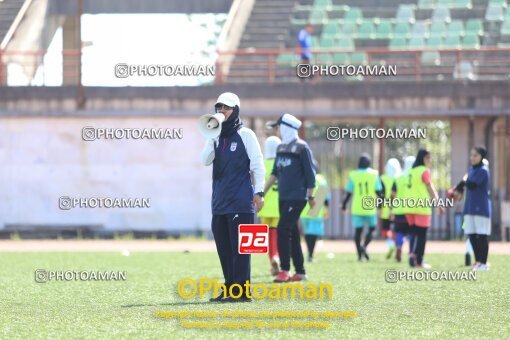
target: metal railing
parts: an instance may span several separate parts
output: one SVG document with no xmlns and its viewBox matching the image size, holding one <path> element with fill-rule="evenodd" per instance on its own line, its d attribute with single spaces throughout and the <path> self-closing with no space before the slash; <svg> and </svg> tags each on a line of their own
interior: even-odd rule
<svg viewBox="0 0 510 340">
<path fill-rule="evenodd" d="M 366 76 L 357 78 L 368 81 L 377 80 L 409 80 L 418 81 L 428 79 L 442 80 L 451 78 L 456 79 L 480 80 L 485 79 L 510 79 L 510 48 L 490 48 L 485 47 L 476 49 L 432 49 L 428 48 L 411 50 L 399 50 L 382 48 L 374 49 L 347 50 L 343 49 L 327 49 L 313 50 L 311 64 L 317 65 L 395 65 L 397 70 L 396 76 L 386 77 Z M 299 59 L 300 51 L 295 49 L 245 49 L 247 50 L 227 51 L 219 52 L 216 70 L 216 83 L 251 81 L 255 80 L 269 83 L 278 82 L 298 81 L 296 66 L 300 63 Z M 234 60 L 230 64 L 230 69 L 228 73 L 221 73 L 222 59 L 234 56 Z M 294 55 L 294 61 L 288 62 L 279 60 L 280 55 Z M 348 62 L 335 62 L 335 58 L 346 60 Z M 350 59 L 363 60 L 354 62 Z M 327 77 L 318 77 L 323 80 Z"/>
</svg>

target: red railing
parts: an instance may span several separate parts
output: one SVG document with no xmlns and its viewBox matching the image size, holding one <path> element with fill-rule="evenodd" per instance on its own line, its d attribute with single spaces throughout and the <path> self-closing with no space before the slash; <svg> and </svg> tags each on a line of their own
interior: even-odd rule
<svg viewBox="0 0 510 340">
<path fill-rule="evenodd" d="M 440 80 L 448 78 L 459 79 L 510 79 L 510 48 L 484 48 L 475 49 L 423 49 L 417 50 L 365 49 L 358 50 L 324 49 L 312 51 L 313 57 L 312 64 L 319 65 L 337 65 L 341 63 L 334 63 L 333 54 L 344 54 L 347 59 L 354 56 L 359 57 L 361 53 L 365 60 L 360 64 L 373 65 L 395 65 L 397 69 L 397 76 L 387 77 L 366 76 L 362 79 L 367 81 L 376 80 L 409 80 L 418 81 L 426 79 L 433 79 Z M 219 52 L 216 69 L 216 82 L 221 83 L 231 81 L 251 81 L 256 80 L 271 83 L 279 81 L 285 82 L 298 80 L 296 65 L 300 63 L 299 58 L 300 52 L 295 49 L 245 49 L 247 50 L 227 51 Z M 278 63 L 278 56 L 292 53 L 295 57 L 295 63 Z M 235 56 L 226 68 L 224 62 L 226 56 Z M 348 62 L 342 65 L 357 65 L 360 63 Z M 325 77 L 315 77 L 320 79 Z"/>
<path fill-rule="evenodd" d="M 395 65 L 397 69 L 396 76 L 364 76 L 363 81 L 386 80 L 410 80 L 414 81 L 427 80 L 458 79 L 510 79 L 510 48 L 484 48 L 477 49 L 452 49 L 394 50 L 384 49 L 344 50 L 340 49 L 320 50 L 314 50 L 312 64 L 317 65 L 337 64 L 333 58 L 333 54 L 343 54 L 346 59 L 363 56 L 363 64 L 372 65 Z M 299 52 L 295 49 L 264 49 L 262 50 L 243 50 L 219 52 L 217 61 L 215 82 L 219 84 L 230 81 L 271 83 L 276 82 L 297 82 L 296 67 L 299 62 Z M 23 68 L 29 81 L 26 85 L 31 85 L 31 79 L 37 71 L 45 73 L 45 62 L 46 50 L 32 51 L 0 51 L 0 86 L 8 85 L 7 81 L 8 77 L 7 63 L 17 64 Z M 60 52 L 62 57 L 59 74 L 62 78 L 62 85 L 80 85 L 81 73 L 80 52 L 76 50 L 65 50 Z M 295 57 L 293 62 L 282 63 L 278 61 L 278 56 L 284 54 L 291 54 Z M 328 81 L 338 77 L 326 77 L 318 76 L 316 81 Z M 435 62 L 434 57 L 431 53 L 435 53 L 439 59 Z M 426 52 L 432 59 L 424 59 Z M 357 64 L 353 62 L 345 62 L 344 65 Z M 48 85 L 43 82 L 35 85 Z"/>
</svg>

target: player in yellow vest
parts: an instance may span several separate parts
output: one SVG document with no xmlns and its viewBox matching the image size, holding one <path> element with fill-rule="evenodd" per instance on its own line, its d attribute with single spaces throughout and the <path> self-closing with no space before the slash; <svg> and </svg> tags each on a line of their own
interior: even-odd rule
<svg viewBox="0 0 510 340">
<path fill-rule="evenodd" d="M 410 266 L 422 268 L 430 268 L 430 265 L 423 263 L 423 259 L 425 248 L 427 231 L 431 224 L 432 207 L 423 205 L 416 205 L 418 206 L 409 207 L 406 216 L 410 228 L 410 232 L 414 234 L 412 238 L 412 250 L 409 261 Z M 431 153 L 425 149 L 420 149 L 412 168 L 408 174 L 408 185 L 407 189 L 408 197 L 418 201 L 425 201 L 438 198 L 437 192 L 432 182 L 430 169 L 431 161 Z M 438 207 L 440 216 L 444 211 L 443 207 Z"/>
<path fill-rule="evenodd" d="M 408 211 L 404 205 L 394 206 L 393 208 L 396 251 L 396 257 L 397 262 L 401 262 L 402 250 L 405 236 L 409 237 L 409 226 L 407 222 L 406 215 Z M 392 197 L 399 200 L 405 200 L 407 196 L 408 174 L 415 160 L 415 156 L 407 156 L 404 160 L 404 168 L 403 172 L 395 181 L 392 190 Z M 412 253 L 411 243 L 409 240 L 409 253 Z"/>
<path fill-rule="evenodd" d="M 277 275 L 279 271 L 279 260 L 277 240 L 277 227 L 279 219 L 279 208 L 278 187 L 276 182 L 268 191 L 265 195 L 264 199 L 265 203 L 263 208 L 259 211 L 258 215 L 261 219 L 261 223 L 269 225 L 269 232 L 268 253 L 271 266 L 271 275 Z M 277 147 L 281 144 L 281 140 L 275 136 L 271 136 L 266 139 L 265 144 L 265 159 L 264 163 L 266 171 L 266 181 L 268 180 L 274 165 Z"/>
<path fill-rule="evenodd" d="M 391 223 L 393 219 L 392 207 L 386 203 L 382 205 L 380 212 L 381 224 L 381 237 L 386 240 L 386 243 L 388 247 L 388 252 L 386 256 L 387 259 L 391 258 L 392 255 L 395 250 L 395 243 L 393 239 L 393 234 L 391 228 Z M 392 195 L 392 189 L 394 185 L 396 178 L 400 176 L 401 172 L 400 162 L 396 158 L 392 158 L 387 161 L 385 168 L 385 173 L 381 176 L 381 180 L 383 185 L 385 199 L 390 200 Z"/>
<path fill-rule="evenodd" d="M 368 261 L 369 257 L 367 253 L 367 247 L 372 239 L 372 235 L 377 223 L 377 219 L 376 198 L 384 196 L 382 184 L 379 177 L 378 172 L 370 167 L 371 160 L 369 154 L 363 153 L 359 160 L 358 169 L 350 173 L 349 180 L 346 189 L 346 196 L 343 202 L 342 209 L 343 213 L 345 213 L 347 205 L 352 195 L 353 200 L 351 207 L 351 212 L 352 224 L 355 229 L 355 242 L 359 261 Z M 365 235 L 364 245 L 361 247 L 361 235 L 366 224 L 369 229 Z"/>
<path fill-rule="evenodd" d="M 303 227 L 303 231 L 308 250 L 308 261 L 312 263 L 316 240 L 324 235 L 324 219 L 329 218 L 329 192 L 328 193 L 324 205 L 319 212 L 318 217 L 311 217 L 307 215 L 310 209 L 308 205 L 306 206 L 301 214 L 301 222 Z M 319 173 L 319 163 L 314 159 L 314 166 L 316 171 L 314 195 L 319 187 L 328 188 L 328 184 L 324 176 Z"/>
</svg>

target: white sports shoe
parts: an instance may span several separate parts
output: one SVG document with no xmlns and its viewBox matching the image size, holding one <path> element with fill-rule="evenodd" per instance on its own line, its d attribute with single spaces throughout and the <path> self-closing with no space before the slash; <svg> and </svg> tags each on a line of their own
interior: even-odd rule
<svg viewBox="0 0 510 340">
<path fill-rule="evenodd" d="M 473 270 L 480 271 L 487 271 L 489 270 L 489 266 L 488 268 L 487 264 L 481 264 L 475 269 Z"/>
</svg>

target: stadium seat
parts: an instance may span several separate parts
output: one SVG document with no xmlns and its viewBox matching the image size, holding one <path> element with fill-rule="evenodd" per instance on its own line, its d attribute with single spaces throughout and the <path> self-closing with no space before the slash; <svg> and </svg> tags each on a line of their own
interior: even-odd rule
<svg viewBox="0 0 510 340">
<path fill-rule="evenodd" d="M 392 37 L 393 33 L 393 27 L 391 22 L 389 21 L 383 21 L 378 24 L 376 31 L 375 36 L 378 39 L 389 39 Z"/>
<path fill-rule="evenodd" d="M 402 23 L 397 23 L 395 26 L 394 36 L 407 38 L 408 36 L 409 38 L 410 30 L 410 25 L 407 23 L 400 22 Z"/>
<path fill-rule="evenodd" d="M 340 32 L 340 28 L 338 24 L 334 22 L 329 22 L 323 26 L 323 28 L 321 36 L 324 37 L 333 37 L 339 34 Z"/>
<path fill-rule="evenodd" d="M 471 80 L 475 80 L 475 76 L 473 67 L 471 63 L 467 61 L 461 61 L 460 63 L 456 63 L 454 68 L 453 77 L 455 79 L 467 80 L 467 79 Z"/>
<path fill-rule="evenodd" d="M 488 4 L 488 5 L 492 5 L 504 7 L 506 8 L 507 6 L 507 0 L 490 0 Z"/>
<path fill-rule="evenodd" d="M 442 48 L 442 42 L 443 40 L 441 36 L 437 35 L 433 36 L 431 36 L 427 41 L 427 48 L 430 49 L 438 49 Z"/>
<path fill-rule="evenodd" d="M 408 48 L 411 49 L 423 49 L 425 46 L 425 41 L 423 37 L 421 36 L 412 36 L 408 43 Z"/>
<path fill-rule="evenodd" d="M 462 47 L 468 49 L 476 49 L 480 48 L 480 44 L 478 35 L 476 34 L 470 34 L 464 36 L 462 42 Z"/>
<path fill-rule="evenodd" d="M 450 12 L 449 8 L 443 5 L 439 6 L 437 6 L 434 10 L 432 16 L 432 21 L 450 22 L 451 19 Z"/>
<path fill-rule="evenodd" d="M 445 23 L 441 21 L 436 21 L 431 24 L 430 31 L 430 36 L 437 36 L 441 37 L 444 36 L 447 31 L 447 27 Z"/>
<path fill-rule="evenodd" d="M 333 62 L 337 64 L 348 64 L 350 61 L 349 55 L 346 53 L 334 53 L 333 56 Z"/>
<path fill-rule="evenodd" d="M 411 33 L 411 36 L 414 37 L 420 37 L 424 38 L 429 36 L 429 28 L 427 23 L 425 22 L 416 22 L 413 26 Z"/>
<path fill-rule="evenodd" d="M 315 36 L 312 36 L 312 48 L 320 48 L 320 41 L 319 37 Z"/>
<path fill-rule="evenodd" d="M 500 32 L 502 36 L 510 36 L 510 20 L 506 20 L 502 25 L 501 28 L 501 32 Z"/>
<path fill-rule="evenodd" d="M 335 40 L 333 37 L 325 37 L 320 39 L 320 48 L 323 49 L 332 49 L 336 47 Z"/>
<path fill-rule="evenodd" d="M 460 41 L 460 37 L 458 36 L 447 36 L 444 41 L 443 46 L 448 49 L 459 49 L 461 46 Z"/>
<path fill-rule="evenodd" d="M 396 15 L 396 21 L 400 23 L 400 22 L 409 23 L 414 23 L 415 21 L 415 16 L 414 12 L 415 8 L 415 5 L 409 4 L 400 4 Z"/>
<path fill-rule="evenodd" d="M 333 60 L 332 54 L 328 53 L 317 53 L 316 56 L 316 62 L 320 64 L 332 64 Z"/>
<path fill-rule="evenodd" d="M 503 11 L 503 6 L 495 4 L 489 4 L 486 11 L 485 18 L 486 21 L 502 21 L 504 20 Z"/>
<path fill-rule="evenodd" d="M 447 34 L 448 36 L 455 35 L 464 35 L 464 26 L 462 21 L 458 20 L 452 20 L 448 26 Z"/>
<path fill-rule="evenodd" d="M 355 46 L 354 41 L 352 38 L 348 37 L 343 37 L 338 39 L 337 40 L 337 44 L 336 42 L 337 47 L 344 50 L 348 50 L 350 51 L 355 49 Z"/>
<path fill-rule="evenodd" d="M 358 38 L 365 39 L 371 39 L 375 38 L 375 29 L 374 24 L 370 21 L 364 21 L 360 26 L 358 32 Z"/>
<path fill-rule="evenodd" d="M 484 34 L 484 29 L 483 25 L 482 20 L 478 19 L 469 19 L 466 23 L 466 34 L 476 33 L 477 34 L 481 36 L 485 35 Z"/>
<path fill-rule="evenodd" d="M 314 25 L 322 24 L 326 23 L 327 19 L 327 16 L 325 11 L 321 10 L 315 10 L 310 13 L 309 22 Z"/>
<path fill-rule="evenodd" d="M 313 8 L 314 10 L 318 9 L 323 10 L 329 10 L 332 8 L 332 4 L 331 0 L 315 0 L 313 4 Z"/>
<path fill-rule="evenodd" d="M 344 21 L 347 22 L 351 22 L 360 24 L 363 17 L 361 9 L 359 8 L 353 7 L 355 8 L 351 8 L 345 13 L 344 17 Z"/>
<path fill-rule="evenodd" d="M 426 51 L 421 54 L 420 60 L 421 64 L 432 65 L 440 65 L 440 56 L 439 52 L 435 51 Z"/>
<path fill-rule="evenodd" d="M 347 21 L 349 22 L 344 22 L 341 28 L 341 32 L 343 36 L 354 38 L 357 36 L 358 31 L 358 27 L 356 23 L 355 22 L 351 22 Z"/>
<path fill-rule="evenodd" d="M 418 3 L 418 8 L 423 9 L 431 9 L 435 7 L 435 0 L 419 0 Z"/>
<path fill-rule="evenodd" d="M 406 37 L 402 36 L 394 36 L 390 41 L 389 48 L 392 49 L 405 49 L 407 46 L 407 41 Z"/>
<path fill-rule="evenodd" d="M 351 63 L 355 65 L 359 65 L 366 64 L 368 59 L 367 54 L 363 52 L 355 52 L 357 53 L 352 53 L 350 56 Z"/>
</svg>

